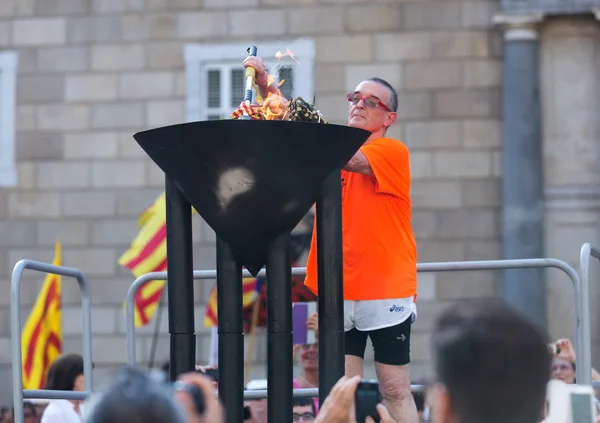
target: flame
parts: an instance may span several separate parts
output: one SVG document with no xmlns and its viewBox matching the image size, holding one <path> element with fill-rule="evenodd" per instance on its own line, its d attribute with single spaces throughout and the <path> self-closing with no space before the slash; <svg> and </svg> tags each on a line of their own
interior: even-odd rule
<svg viewBox="0 0 600 423">
<path fill-rule="evenodd" d="M 232 118 L 237 118 L 245 113 L 249 114 L 253 119 L 268 120 L 284 120 L 288 118 L 288 113 L 287 107 L 289 102 L 281 93 L 280 88 L 285 81 L 284 78 L 275 84 L 276 77 L 272 75 L 267 75 L 268 81 L 268 86 L 273 85 L 277 88 L 275 92 L 270 92 L 264 100 L 257 92 L 256 101 L 257 104 L 249 106 L 242 103 L 237 110 L 232 113 Z M 299 63 L 289 48 L 287 48 L 285 53 L 277 52 L 275 56 L 278 62 L 283 57 L 288 56 L 297 63 Z"/>
<path fill-rule="evenodd" d="M 288 112 L 287 108 L 288 102 L 281 93 L 279 88 L 285 80 L 281 80 L 277 85 L 277 89 L 275 93 L 269 92 L 269 93 L 262 103 L 260 110 L 265 120 L 284 120 L 287 116 Z M 269 86 L 275 82 L 275 77 L 271 75 L 268 75 Z"/>
<path fill-rule="evenodd" d="M 265 120 L 284 120 L 288 117 L 288 112 L 287 108 L 288 102 L 282 94 L 279 88 L 282 86 L 285 81 L 284 78 L 277 83 L 277 89 L 275 93 L 269 93 L 262 103 L 260 110 Z M 284 57 L 288 56 L 297 63 L 299 63 L 290 49 L 287 47 L 285 53 L 281 53 L 281 51 L 277 51 L 275 55 L 278 62 Z M 268 81 L 270 85 L 275 83 L 276 79 L 273 75 L 268 75 Z"/>
<path fill-rule="evenodd" d="M 289 57 L 297 63 L 299 64 L 299 62 L 294 56 L 292 52 L 289 48 L 286 48 L 286 49 L 285 53 L 281 53 L 281 51 L 277 51 L 275 55 L 275 58 L 276 56 L 278 62 L 279 62 L 281 58 L 288 56 Z"/>
</svg>

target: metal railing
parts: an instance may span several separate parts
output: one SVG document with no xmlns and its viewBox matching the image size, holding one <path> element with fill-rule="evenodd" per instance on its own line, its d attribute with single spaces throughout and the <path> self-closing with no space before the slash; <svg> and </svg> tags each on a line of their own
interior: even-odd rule
<svg viewBox="0 0 600 423">
<path fill-rule="evenodd" d="M 82 400 L 88 397 L 93 390 L 91 340 L 91 308 L 89 288 L 82 272 L 77 269 L 52 265 L 28 260 L 21 260 L 14 267 L 11 282 L 11 337 L 13 360 L 13 379 L 15 414 L 15 423 L 23 423 L 23 398 L 68 399 Z M 76 278 L 81 291 L 83 318 L 83 348 L 85 392 L 37 390 L 22 390 L 22 373 L 20 285 L 22 275 L 25 269 Z M 416 266 L 419 273 L 432 272 L 518 269 L 539 268 L 555 268 L 565 272 L 572 282 L 574 293 L 575 348 L 578 359 L 577 372 L 578 383 L 591 384 L 591 374 L 589 284 L 589 263 L 591 255 L 600 259 L 600 251 L 587 243 L 581 249 L 581 279 L 575 270 L 566 262 L 552 258 L 451 262 L 421 263 Z M 136 365 L 135 324 L 134 306 L 136 292 L 147 282 L 154 280 L 167 280 L 167 272 L 153 272 L 141 276 L 134 281 L 128 290 L 125 307 L 126 319 L 126 354 L 127 364 Z M 193 279 L 216 279 L 216 270 L 202 270 L 193 272 Z M 266 398 L 267 390 L 248 390 L 244 392 L 244 399 L 255 399 Z M 294 389 L 294 396 L 318 397 L 318 389 Z M 292 276 L 303 276 L 306 272 L 306 268 L 292 268 Z M 411 385 L 412 391 L 421 391 L 425 389 L 425 385 Z M 250 273 L 244 270 L 243 277 L 251 277 Z M 266 272 L 263 268 L 258 275 L 265 276 Z M 598 381 L 594 386 L 600 386 Z"/>
<path fill-rule="evenodd" d="M 592 256 L 600 261 L 600 250 L 589 243 L 585 243 L 582 247 L 580 253 L 580 268 L 581 288 L 580 305 L 583 322 L 587 325 L 587 336 L 583 338 L 579 351 L 576 352 L 577 356 L 577 367 L 581 362 L 590 364 L 589 371 L 584 372 L 582 379 L 579 379 L 580 375 L 577 375 L 577 383 L 590 385 L 591 381 L 591 332 L 590 328 L 591 324 L 590 297 L 590 260 Z"/>
<path fill-rule="evenodd" d="M 81 399 L 78 397 L 84 397 L 93 390 L 92 357 L 91 304 L 89 286 L 82 272 L 78 269 L 60 266 L 29 260 L 22 260 L 17 262 L 13 270 L 11 280 L 10 304 L 11 322 L 11 339 L 14 409 L 14 423 L 23 423 L 24 416 L 23 403 L 23 398 L 58 399 Z M 84 388 L 86 392 L 59 391 L 45 390 L 24 390 L 22 382 L 23 378 L 22 362 L 21 319 L 20 286 L 23 273 L 26 269 L 51 274 L 75 278 L 80 288 L 82 309 L 82 352 L 84 371 Z"/>
<path fill-rule="evenodd" d="M 575 347 L 577 355 L 583 349 L 583 341 L 587 339 L 588 345 L 590 336 L 589 307 L 584 311 L 588 314 L 584 317 L 582 313 L 582 298 L 589 298 L 589 283 L 582 292 L 581 282 L 578 274 L 570 265 L 563 261 L 549 258 L 541 259 L 525 259 L 453 262 L 419 263 L 416 270 L 421 273 L 431 272 L 493 270 L 540 268 L 556 268 L 567 274 L 572 282 L 574 293 L 574 301 Z M 136 365 L 135 324 L 134 306 L 136 292 L 147 282 L 154 280 L 167 280 L 167 272 L 156 272 L 142 275 L 133 282 L 127 294 L 125 305 L 126 321 L 126 351 L 127 364 Z M 591 357 L 584 354 L 581 360 L 578 359 L 577 378 L 584 377 L 586 373 L 585 369 L 591 369 Z M 216 279 L 216 270 L 202 270 L 193 272 L 193 279 Z M 304 276 L 307 268 L 292 268 L 292 276 Z M 262 269 L 257 276 L 266 276 L 265 269 Z M 243 277 L 251 277 L 250 272 L 244 271 Z"/>
</svg>

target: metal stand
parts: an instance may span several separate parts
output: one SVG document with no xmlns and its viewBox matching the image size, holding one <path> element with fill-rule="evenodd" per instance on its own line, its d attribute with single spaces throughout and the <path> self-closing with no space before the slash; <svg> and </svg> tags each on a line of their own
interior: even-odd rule
<svg viewBox="0 0 600 423">
<path fill-rule="evenodd" d="M 217 285 L 218 319 L 218 363 L 221 370 L 219 380 L 219 396 L 226 412 L 226 423 L 239 423 L 243 421 L 244 367 L 243 303 L 242 282 L 242 268 L 236 261 L 227 243 L 217 238 Z"/>
<path fill-rule="evenodd" d="M 343 312 L 344 305 L 343 292 L 342 218 L 341 197 L 341 178 L 339 168 L 326 178 L 322 186 L 321 194 L 317 202 L 316 211 L 318 285 L 319 357 L 319 400 L 322 404 L 334 385 L 345 373 L 344 335 Z"/>
<path fill-rule="evenodd" d="M 166 205 L 167 266 L 169 270 L 167 283 L 168 295 L 168 308 L 170 343 L 170 380 L 175 380 L 178 375 L 195 369 L 195 334 L 193 272 L 191 205 L 168 177 L 165 180 Z"/>
<path fill-rule="evenodd" d="M 286 233 L 277 238 L 271 247 L 266 266 L 267 278 L 267 336 L 268 364 L 267 372 L 268 388 L 268 423 L 292 422 L 293 365 L 292 308 L 291 261 L 290 233 Z"/>
</svg>

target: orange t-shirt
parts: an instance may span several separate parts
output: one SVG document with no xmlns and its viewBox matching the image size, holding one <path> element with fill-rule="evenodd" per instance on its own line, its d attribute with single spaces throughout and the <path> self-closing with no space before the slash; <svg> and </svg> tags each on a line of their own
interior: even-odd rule
<svg viewBox="0 0 600 423">
<path fill-rule="evenodd" d="M 342 213 L 344 300 L 370 300 L 404 298 L 417 295 L 417 250 L 411 223 L 410 174 L 409 152 L 405 144 L 390 138 L 378 138 L 359 149 L 366 157 L 375 176 L 370 176 L 342 170 Z M 307 274 L 304 284 L 317 295 L 317 285 L 316 218 L 307 263 Z"/>
</svg>

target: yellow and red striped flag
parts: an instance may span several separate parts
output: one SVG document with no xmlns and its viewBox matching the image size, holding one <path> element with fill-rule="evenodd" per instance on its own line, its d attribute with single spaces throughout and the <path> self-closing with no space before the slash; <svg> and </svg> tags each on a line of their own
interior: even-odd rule
<svg viewBox="0 0 600 423">
<path fill-rule="evenodd" d="M 131 271 L 136 278 L 146 273 L 163 271 L 167 270 L 166 245 L 166 210 L 165 195 L 163 192 L 148 209 L 143 211 L 138 219 L 140 231 L 132 243 L 130 249 L 119 258 L 118 263 Z M 135 298 L 135 327 L 146 325 L 150 321 L 157 309 L 166 282 L 162 280 L 156 280 L 145 283 L 137 292 Z"/>
<path fill-rule="evenodd" d="M 23 389 L 42 389 L 45 383 L 46 374 L 49 366 L 62 353 L 61 304 L 61 276 L 48 274 L 25 325 L 22 330 L 21 339 L 22 347 Z M 55 246 L 55 256 L 52 264 L 61 266 L 61 247 L 60 242 L 56 241 Z"/>
<path fill-rule="evenodd" d="M 259 299 L 260 296 L 256 289 L 260 289 L 261 283 L 259 282 L 259 278 L 254 278 L 243 278 L 242 282 L 243 302 L 243 306 L 244 308 L 252 304 Z M 218 325 L 217 300 L 217 286 L 216 282 L 211 291 L 206 308 L 204 323 L 204 327 L 214 327 Z"/>
</svg>

